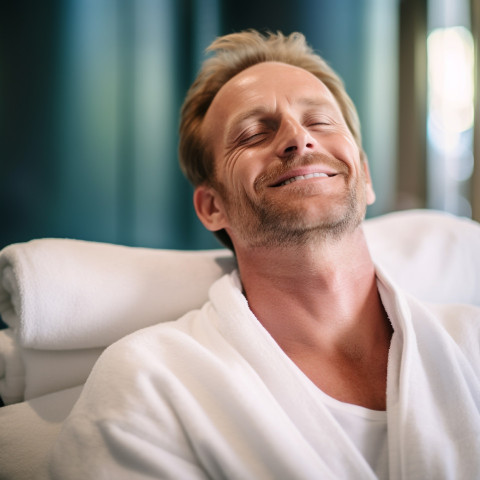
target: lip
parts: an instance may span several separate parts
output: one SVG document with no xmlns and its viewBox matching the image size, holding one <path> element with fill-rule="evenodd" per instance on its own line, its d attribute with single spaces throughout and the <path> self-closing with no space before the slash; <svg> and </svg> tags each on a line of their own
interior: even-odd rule
<svg viewBox="0 0 480 480">
<path fill-rule="evenodd" d="M 278 187 L 284 182 L 290 179 L 300 176 L 305 176 L 315 174 L 321 174 L 329 176 L 327 177 L 332 177 L 338 174 L 338 172 L 329 167 L 325 167 L 317 165 L 312 165 L 310 166 L 303 167 L 290 170 L 284 174 L 275 179 L 268 187 Z M 312 177 L 316 179 L 323 177 Z"/>
</svg>

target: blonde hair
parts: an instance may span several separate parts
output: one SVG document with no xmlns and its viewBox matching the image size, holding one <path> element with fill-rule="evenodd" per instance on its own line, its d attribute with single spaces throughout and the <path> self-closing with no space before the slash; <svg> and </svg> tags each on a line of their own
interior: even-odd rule
<svg viewBox="0 0 480 480">
<path fill-rule="evenodd" d="M 364 158 L 358 114 L 352 101 L 346 92 L 343 82 L 328 64 L 307 44 L 304 36 L 297 32 L 286 36 L 279 32 L 263 35 L 253 29 L 217 38 L 208 48 L 206 52 L 214 52 L 212 56 L 205 61 L 196 79 L 188 91 L 181 110 L 180 126 L 179 157 L 181 169 L 190 182 L 195 186 L 202 184 L 211 184 L 214 180 L 214 161 L 210 147 L 202 136 L 201 128 L 205 116 L 214 98 L 222 86 L 237 74 L 255 64 L 271 61 L 279 62 L 299 67 L 311 73 L 321 80 L 336 98 L 345 120 L 359 148 L 362 158 Z"/>
</svg>

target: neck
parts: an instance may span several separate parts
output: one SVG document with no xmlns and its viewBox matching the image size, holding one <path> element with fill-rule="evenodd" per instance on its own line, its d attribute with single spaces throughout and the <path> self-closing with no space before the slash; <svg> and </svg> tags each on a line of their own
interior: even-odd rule
<svg viewBox="0 0 480 480">
<path fill-rule="evenodd" d="M 241 280 L 252 311 L 284 351 L 307 373 L 309 361 L 302 367 L 302 359 L 309 358 L 324 362 L 331 362 L 336 365 L 342 364 L 362 365 L 368 369 L 373 363 L 377 364 L 380 351 L 384 361 L 382 369 L 386 376 L 386 359 L 391 333 L 391 329 L 377 290 L 374 266 L 361 228 L 357 228 L 354 232 L 335 242 L 311 244 L 298 247 L 272 248 L 236 249 Z M 352 403 L 377 406 L 383 403 L 360 400 Z M 317 384 L 324 385 L 322 379 L 318 379 Z"/>
<path fill-rule="evenodd" d="M 243 287 L 252 309 L 262 323 L 268 323 L 271 316 L 274 325 L 291 318 L 292 310 L 301 313 L 303 318 L 311 317 L 317 325 L 324 327 L 339 327 L 347 322 L 351 324 L 376 296 L 376 283 L 374 266 L 370 256 L 362 230 L 359 228 L 352 234 L 336 241 L 281 248 L 253 248 L 237 251 L 238 264 Z M 287 312 L 287 319 L 282 312 Z"/>
</svg>

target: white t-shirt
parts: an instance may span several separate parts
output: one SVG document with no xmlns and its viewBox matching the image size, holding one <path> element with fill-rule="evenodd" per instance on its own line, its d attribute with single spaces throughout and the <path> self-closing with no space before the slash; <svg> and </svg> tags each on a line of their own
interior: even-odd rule
<svg viewBox="0 0 480 480">
<path fill-rule="evenodd" d="M 387 415 L 386 411 L 377 411 L 354 405 L 341 402 L 330 397 L 328 397 L 325 402 L 329 410 L 361 453 L 379 479 L 388 479 L 388 447 L 387 424 Z"/>
</svg>

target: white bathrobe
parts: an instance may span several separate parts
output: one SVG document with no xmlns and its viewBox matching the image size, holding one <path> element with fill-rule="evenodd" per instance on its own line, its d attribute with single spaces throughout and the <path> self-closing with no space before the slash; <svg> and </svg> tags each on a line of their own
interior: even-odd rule
<svg viewBox="0 0 480 480">
<path fill-rule="evenodd" d="M 255 318 L 241 292 L 238 276 L 235 272 L 218 280 L 210 289 L 210 301 L 199 311 L 192 312 L 177 321 L 146 328 L 123 339 L 107 349 L 95 366 L 81 397 L 64 426 L 53 453 L 51 467 L 52 477 L 59 480 L 78 479 L 262 479 L 375 479 L 373 470 L 323 401 L 324 395 L 294 364 Z M 426 306 L 400 292 L 382 272 L 376 270 L 381 297 L 394 329 L 389 356 L 387 387 L 388 463 L 389 479 L 480 479 L 480 309 L 472 306 Z"/>
</svg>

